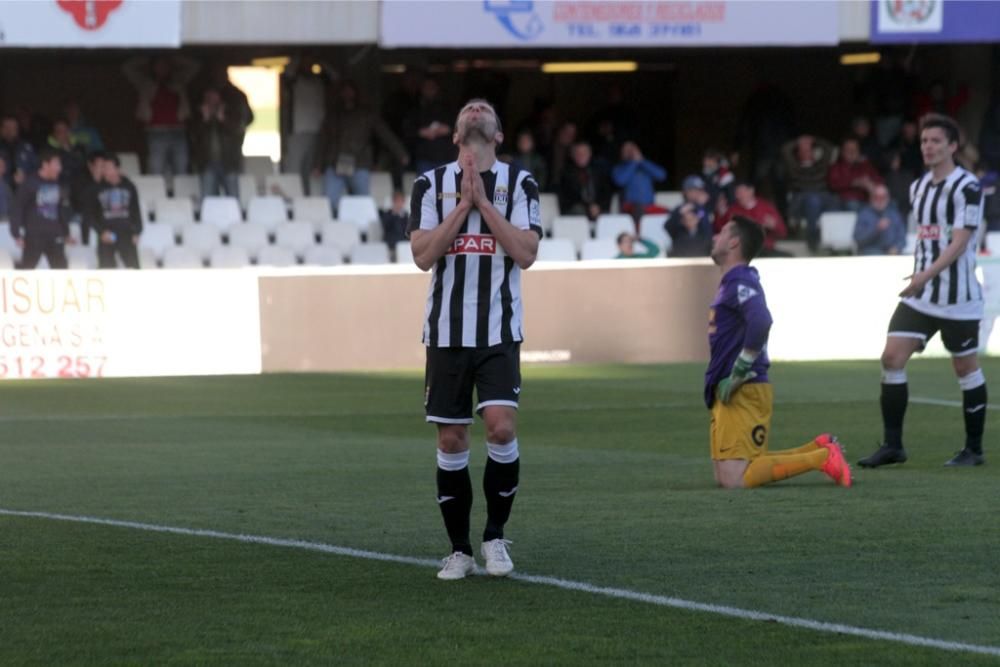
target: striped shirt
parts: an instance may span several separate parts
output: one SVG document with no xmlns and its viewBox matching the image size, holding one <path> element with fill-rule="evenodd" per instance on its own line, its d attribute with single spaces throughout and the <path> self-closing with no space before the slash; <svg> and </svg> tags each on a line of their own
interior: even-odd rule
<svg viewBox="0 0 1000 667">
<path fill-rule="evenodd" d="M 983 291 L 975 274 L 978 231 L 982 220 L 982 190 L 977 178 L 963 167 L 958 166 L 941 182 L 934 182 L 932 172 L 927 172 L 910 185 L 911 212 L 917 228 L 917 244 L 915 249 L 914 272 L 921 272 L 929 268 L 951 241 L 955 229 L 969 229 L 974 232 L 964 252 L 927 284 L 919 295 L 901 300 L 914 309 L 931 316 L 959 320 L 974 320 L 983 318 Z"/>
<path fill-rule="evenodd" d="M 499 244 L 477 210 L 473 207 L 446 254 L 435 263 L 428 293 L 423 334 L 423 344 L 432 347 L 486 347 L 523 340 L 523 324 L 520 269 Z M 518 229 L 532 230 L 541 235 L 538 187 L 530 173 L 497 160 L 488 171 L 481 173 L 486 194 L 498 211 Z M 444 221 L 459 202 L 462 172 L 456 161 L 419 175 L 414 184 L 408 230 L 432 230 Z"/>
</svg>

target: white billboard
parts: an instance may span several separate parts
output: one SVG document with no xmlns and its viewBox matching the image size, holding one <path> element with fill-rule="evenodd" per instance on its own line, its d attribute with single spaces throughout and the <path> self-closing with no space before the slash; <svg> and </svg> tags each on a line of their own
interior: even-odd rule
<svg viewBox="0 0 1000 667">
<path fill-rule="evenodd" d="M 3 0 L 0 4 L 0 47 L 72 47 L 179 47 L 181 34 L 181 0 Z"/>
<path fill-rule="evenodd" d="M 839 38 L 839 9 L 836 0 L 695 0 L 382 0 L 380 21 L 380 44 L 385 47 L 499 47 L 719 46 L 836 45 Z"/>
<path fill-rule="evenodd" d="M 0 379 L 173 376 L 188 375 L 253 374 L 261 372 L 260 319 L 257 274 L 249 271 L 4 271 L 0 272 Z"/>
</svg>

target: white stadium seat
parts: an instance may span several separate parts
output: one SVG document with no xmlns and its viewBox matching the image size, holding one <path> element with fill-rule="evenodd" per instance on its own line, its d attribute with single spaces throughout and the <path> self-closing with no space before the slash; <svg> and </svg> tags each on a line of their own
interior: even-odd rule
<svg viewBox="0 0 1000 667">
<path fill-rule="evenodd" d="M 277 268 L 293 266 L 297 264 L 295 254 L 291 249 L 275 246 L 268 246 L 262 249 L 258 257 L 257 264 L 260 266 L 279 267 Z"/>
<path fill-rule="evenodd" d="M 142 247 L 141 244 L 138 250 L 139 258 L 139 264 L 141 269 L 154 269 L 158 268 L 158 259 L 150 248 Z"/>
<path fill-rule="evenodd" d="M 584 216 L 559 216 L 553 221 L 552 238 L 566 239 L 573 243 L 576 252 L 579 252 L 584 242 L 590 238 L 590 221 Z"/>
<path fill-rule="evenodd" d="M 325 246 L 335 247 L 339 249 L 343 256 L 348 256 L 355 246 L 361 242 L 360 236 L 360 232 L 354 224 L 346 222 L 335 221 L 323 223 L 320 230 L 321 244 Z"/>
<path fill-rule="evenodd" d="M 639 236 L 650 241 L 657 244 L 657 246 L 668 251 L 672 245 L 672 241 L 665 228 L 665 224 L 668 218 L 668 214 L 645 214 L 640 218 L 639 231 Z"/>
<path fill-rule="evenodd" d="M 385 243 L 377 242 L 375 243 L 361 243 L 354 247 L 350 254 L 350 260 L 352 264 L 388 264 L 390 259 L 388 251 L 388 247 Z"/>
<path fill-rule="evenodd" d="M 311 223 L 305 222 L 287 222 L 280 225 L 277 229 L 275 235 L 275 245 L 292 250 L 299 259 L 304 256 L 307 249 L 312 246 L 316 245 L 315 237 L 315 233 Z"/>
<path fill-rule="evenodd" d="M 286 200 L 292 200 L 298 197 L 304 197 L 301 176 L 297 173 L 286 173 L 284 174 L 271 174 L 266 176 L 264 181 L 265 185 L 264 191 L 266 195 L 274 195 L 279 196 Z"/>
<path fill-rule="evenodd" d="M 181 231 L 182 245 L 196 253 L 203 261 L 208 259 L 213 249 L 221 245 L 221 235 L 218 229 L 210 225 L 195 223 L 184 226 Z"/>
<path fill-rule="evenodd" d="M 381 228 L 379 214 L 374 200 L 371 196 L 363 195 L 344 195 L 340 200 L 336 219 L 343 222 L 350 222 L 356 225 L 361 233 L 370 236 L 376 232 L 380 238 Z"/>
<path fill-rule="evenodd" d="M 393 187 L 391 173 L 378 171 L 373 171 L 370 175 L 370 194 L 378 206 L 389 208 L 391 205 L 391 200 L 393 192 Z"/>
<path fill-rule="evenodd" d="M 152 202 L 152 208 L 155 214 L 155 223 L 169 226 L 178 232 L 183 225 L 194 222 L 194 212 L 192 200 L 188 198 L 168 198 L 166 199 L 157 199 Z"/>
<path fill-rule="evenodd" d="M 400 264 L 413 264 L 413 260 L 412 247 L 408 241 L 401 241 L 396 243 L 394 248 L 395 258 L 395 263 Z"/>
<path fill-rule="evenodd" d="M 598 239 L 617 239 L 618 235 L 622 233 L 635 234 L 635 223 L 631 216 L 618 214 L 601 214 L 596 221 L 596 230 L 595 237 Z"/>
<path fill-rule="evenodd" d="M 298 221 L 304 221 L 312 223 L 317 233 L 323 223 L 332 221 L 335 219 L 332 213 L 329 200 L 325 197 L 321 196 L 308 196 L 296 198 L 292 201 L 292 219 Z"/>
<path fill-rule="evenodd" d="M 581 260 L 593 260 L 614 259 L 618 253 L 618 248 L 615 240 L 608 238 L 601 238 L 597 239 L 589 239 L 583 245 L 581 252 Z"/>
<path fill-rule="evenodd" d="M 225 268 L 229 269 L 246 267 L 250 265 L 250 257 L 246 249 L 238 246 L 220 246 L 215 248 L 211 251 L 209 263 L 212 268 Z"/>
<path fill-rule="evenodd" d="M 577 261 L 577 254 L 573 240 L 562 238 L 554 238 L 552 239 L 540 239 L 536 260 L 541 262 L 554 261 Z"/>
<path fill-rule="evenodd" d="M 322 175 L 311 174 L 307 183 L 309 196 L 325 196 L 325 185 Z"/>
<path fill-rule="evenodd" d="M 178 199 L 189 199 L 195 202 L 200 201 L 201 197 L 201 188 L 200 179 L 199 175 L 182 174 L 172 176 L 171 189 L 173 198 Z"/>
<path fill-rule="evenodd" d="M 684 202 L 683 193 L 679 191 L 661 191 L 654 194 L 654 203 L 659 206 L 671 210 Z"/>
<path fill-rule="evenodd" d="M 202 224 L 214 227 L 221 232 L 225 232 L 232 226 L 242 222 L 242 213 L 238 200 L 232 197 L 209 196 L 202 200 L 200 219 Z"/>
<path fill-rule="evenodd" d="M 199 253 L 187 247 L 179 246 L 175 246 L 167 249 L 162 262 L 164 269 L 190 269 L 203 268 L 203 263 Z"/>
<path fill-rule="evenodd" d="M 835 251 L 853 251 L 855 246 L 853 236 L 857 216 L 856 212 L 826 212 L 822 213 L 819 220 L 820 234 L 820 245 Z"/>
<path fill-rule="evenodd" d="M 985 248 L 992 255 L 996 256 L 1000 255 L 1000 232 L 986 232 L 985 237 Z M 914 241 L 913 245 L 915 248 L 916 242 L 916 236 L 914 233 Z M 909 251 L 912 252 L 912 247 Z"/>
<path fill-rule="evenodd" d="M 559 216 L 559 207 L 558 196 L 554 193 L 540 193 L 539 198 L 541 224 L 544 233 L 548 235 L 551 231 L 554 219 Z"/>
<path fill-rule="evenodd" d="M 15 268 L 15 263 L 14 259 L 11 255 L 6 248 L 0 248 L 0 270 L 9 270 Z"/>
<path fill-rule="evenodd" d="M 249 200 L 247 211 L 247 221 L 263 225 L 269 233 L 273 233 L 279 226 L 287 221 L 287 209 L 283 200 L 277 196 L 264 196 L 262 197 L 254 197 Z"/>
<path fill-rule="evenodd" d="M 67 244 L 65 247 L 65 252 L 68 268 L 75 270 L 84 270 L 97 269 L 98 262 L 95 248 L 90 246 L 80 245 L 71 245 Z"/>
<path fill-rule="evenodd" d="M 157 223 L 149 223 L 144 226 L 139 241 L 139 250 L 148 249 L 158 261 L 163 259 L 167 250 L 176 246 L 175 237 L 175 230 L 169 225 Z"/>
<path fill-rule="evenodd" d="M 120 166 L 120 171 L 129 178 L 135 180 L 132 178 L 142 174 L 139 155 L 133 152 L 125 152 L 117 154 Z"/>
<path fill-rule="evenodd" d="M 306 251 L 304 259 L 304 263 L 308 265 L 319 266 L 335 266 L 343 264 L 343 256 L 338 247 L 332 246 L 311 246 Z"/>
<path fill-rule="evenodd" d="M 235 247 L 243 248 L 252 259 L 256 259 L 262 249 L 269 245 L 268 231 L 262 224 L 254 222 L 248 222 L 232 227 L 229 231 L 229 245 Z"/>
<path fill-rule="evenodd" d="M 251 199 L 260 195 L 261 191 L 254 174 L 239 174 L 237 186 L 240 204 L 243 210 L 247 209 Z"/>
<path fill-rule="evenodd" d="M 167 194 L 165 178 L 161 175 L 136 175 L 128 177 L 135 186 L 140 200 L 150 206 L 154 200 L 167 198 Z"/>
<path fill-rule="evenodd" d="M 20 260 L 22 253 L 21 248 L 17 246 L 16 240 L 11 236 L 9 223 L 0 223 L 0 248 L 5 249 L 15 262 Z"/>
</svg>

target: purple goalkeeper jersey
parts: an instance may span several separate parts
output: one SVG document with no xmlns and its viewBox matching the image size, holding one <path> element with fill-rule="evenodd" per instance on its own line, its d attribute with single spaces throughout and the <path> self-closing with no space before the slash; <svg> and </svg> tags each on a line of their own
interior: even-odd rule
<svg viewBox="0 0 1000 667">
<path fill-rule="evenodd" d="M 757 376 L 749 382 L 767 382 L 767 373 L 769 362 L 765 347 L 772 319 L 767 306 L 757 270 L 746 265 L 738 265 L 729 270 L 722 278 L 718 291 L 709 309 L 709 332 L 710 361 L 706 372 L 704 396 L 706 404 L 710 409 L 714 401 L 716 385 L 730 374 L 737 358 L 743 349 L 761 350 L 752 367 Z"/>
</svg>

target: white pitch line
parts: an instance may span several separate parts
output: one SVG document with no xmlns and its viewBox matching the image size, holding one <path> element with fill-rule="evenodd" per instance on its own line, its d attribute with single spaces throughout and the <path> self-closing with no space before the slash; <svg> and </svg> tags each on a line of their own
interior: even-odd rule
<svg viewBox="0 0 1000 667">
<path fill-rule="evenodd" d="M 913 403 L 949 407 L 962 407 L 963 403 L 961 401 L 917 397 L 910 397 L 909 401 Z M 987 410 L 995 410 L 1000 409 L 1000 405 L 992 404 L 987 404 Z"/>
<path fill-rule="evenodd" d="M 954 652 L 979 654 L 1000 657 L 1000 647 L 959 642 L 814 620 L 780 615 L 728 606 L 703 603 L 625 589 L 598 586 L 593 584 L 551 577 L 514 573 L 509 578 L 523 582 L 666 607 L 708 613 L 745 620 L 769 622 L 826 633 L 846 635 Z M 440 561 L 356 549 L 302 540 L 230 533 L 212 530 L 184 528 L 121 520 L 43 512 L 21 511 L 0 508 L 0 516 L 32 518 L 109 526 L 192 537 L 202 537 L 278 547 L 292 548 L 370 560 L 438 568 Z"/>
</svg>

